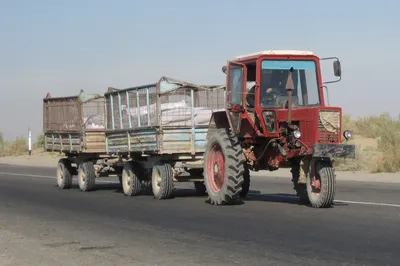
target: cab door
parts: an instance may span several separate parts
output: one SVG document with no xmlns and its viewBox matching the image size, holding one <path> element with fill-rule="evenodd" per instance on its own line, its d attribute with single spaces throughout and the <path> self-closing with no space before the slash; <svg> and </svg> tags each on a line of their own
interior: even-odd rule
<svg viewBox="0 0 400 266">
<path fill-rule="evenodd" d="M 226 96 L 227 106 L 226 111 L 230 127 L 235 134 L 238 134 L 240 131 L 242 118 L 242 114 L 244 111 L 244 97 L 246 89 L 246 84 L 247 70 L 244 64 L 231 62 L 228 62 L 227 73 L 227 91 Z"/>
</svg>

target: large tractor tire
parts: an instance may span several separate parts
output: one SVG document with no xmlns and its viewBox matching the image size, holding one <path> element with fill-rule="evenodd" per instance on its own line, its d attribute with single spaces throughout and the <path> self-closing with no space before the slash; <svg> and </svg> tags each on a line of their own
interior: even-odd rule
<svg viewBox="0 0 400 266">
<path fill-rule="evenodd" d="M 79 165 L 78 174 L 78 179 L 79 187 L 81 191 L 86 192 L 91 191 L 95 189 L 95 180 L 96 178 L 94 164 L 92 161 L 84 161 Z"/>
<path fill-rule="evenodd" d="M 310 176 L 307 180 L 307 191 L 309 200 L 312 207 L 317 208 L 327 208 L 331 207 L 334 201 L 336 189 L 336 178 L 333 166 L 331 162 L 329 161 L 316 160 L 311 162 Z"/>
<path fill-rule="evenodd" d="M 60 189 L 69 189 L 71 188 L 73 179 L 71 162 L 67 159 L 63 158 L 58 161 L 57 174 L 57 184 Z"/>
<path fill-rule="evenodd" d="M 155 165 L 152 170 L 152 178 L 151 183 L 152 187 L 153 197 L 158 200 L 171 198 L 174 190 L 173 175 L 172 166 L 168 163 L 163 163 L 161 164 Z"/>
<path fill-rule="evenodd" d="M 244 167 L 245 160 L 243 155 L 242 148 L 237 137 L 233 133 L 226 129 L 217 129 L 208 136 L 206 148 L 204 156 L 204 179 L 210 203 L 214 205 L 219 205 L 230 204 L 240 198 L 240 194 L 242 190 L 242 185 L 244 181 L 245 165 Z"/>
<path fill-rule="evenodd" d="M 123 192 L 125 196 L 136 196 L 140 194 L 141 190 L 141 182 L 139 176 L 139 167 L 141 166 L 136 163 L 129 161 L 124 164 L 124 167 L 122 173 L 122 178 L 121 180 Z"/>
</svg>

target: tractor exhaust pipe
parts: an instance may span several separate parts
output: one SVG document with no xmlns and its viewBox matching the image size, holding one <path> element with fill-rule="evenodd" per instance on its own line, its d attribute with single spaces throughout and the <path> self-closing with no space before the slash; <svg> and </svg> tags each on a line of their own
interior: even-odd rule
<svg viewBox="0 0 400 266">
<path fill-rule="evenodd" d="M 291 127 L 292 119 L 292 95 L 294 87 L 293 81 L 292 78 L 293 67 L 291 67 L 288 74 L 288 77 L 285 89 L 286 89 L 288 97 L 287 105 L 288 113 L 287 122 L 289 127 Z"/>
</svg>

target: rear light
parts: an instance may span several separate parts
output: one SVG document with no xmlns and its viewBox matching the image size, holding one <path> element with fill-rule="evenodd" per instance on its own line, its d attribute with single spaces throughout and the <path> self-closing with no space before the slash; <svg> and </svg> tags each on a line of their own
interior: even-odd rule
<svg viewBox="0 0 400 266">
<path fill-rule="evenodd" d="M 341 130 L 340 127 L 340 112 L 338 111 L 326 110 L 321 110 L 320 112 L 319 110 L 318 123 L 318 142 L 323 143 L 338 143 L 339 141 L 339 135 Z"/>
</svg>

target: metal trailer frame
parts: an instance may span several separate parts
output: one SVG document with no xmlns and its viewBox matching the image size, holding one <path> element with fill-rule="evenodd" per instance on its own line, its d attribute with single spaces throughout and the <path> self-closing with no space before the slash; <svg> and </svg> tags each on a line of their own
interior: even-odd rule
<svg viewBox="0 0 400 266">
<path fill-rule="evenodd" d="M 79 94 L 73 96 L 59 97 L 51 97 L 49 92 L 43 100 L 43 119 L 44 143 L 44 150 L 48 152 L 55 152 L 64 153 L 66 157 L 62 158 L 58 161 L 57 174 L 57 183 L 60 188 L 65 189 L 71 188 L 73 175 L 78 175 L 78 180 L 79 186 L 82 191 L 89 191 L 95 189 L 95 178 L 114 174 L 119 175 L 122 171 L 122 164 L 117 156 L 109 155 L 106 150 L 104 118 L 104 95 L 96 94 L 85 94 L 82 89 Z M 90 128 L 88 122 L 97 116 L 100 118 L 100 124 L 103 124 L 103 128 Z"/>
<path fill-rule="evenodd" d="M 119 90 L 111 89 L 104 94 L 105 100 L 106 126 L 105 136 L 107 154 L 116 154 L 125 162 L 122 174 L 122 187 L 125 195 L 133 196 L 138 195 L 143 188 L 151 189 L 155 198 L 162 199 L 171 197 L 175 182 L 194 182 L 196 190 L 204 195 L 206 191 L 203 181 L 203 156 L 205 149 L 207 133 L 212 112 L 216 110 L 225 110 L 225 86 L 203 86 L 163 76 L 158 82 L 149 85 L 133 87 Z M 210 116 L 200 125 L 196 123 L 202 108 L 208 108 Z M 177 113 L 181 119 L 185 110 L 187 120 L 174 122 L 173 112 Z M 173 104 L 174 101 L 186 107 L 173 107 L 162 109 L 164 105 Z"/>
</svg>

